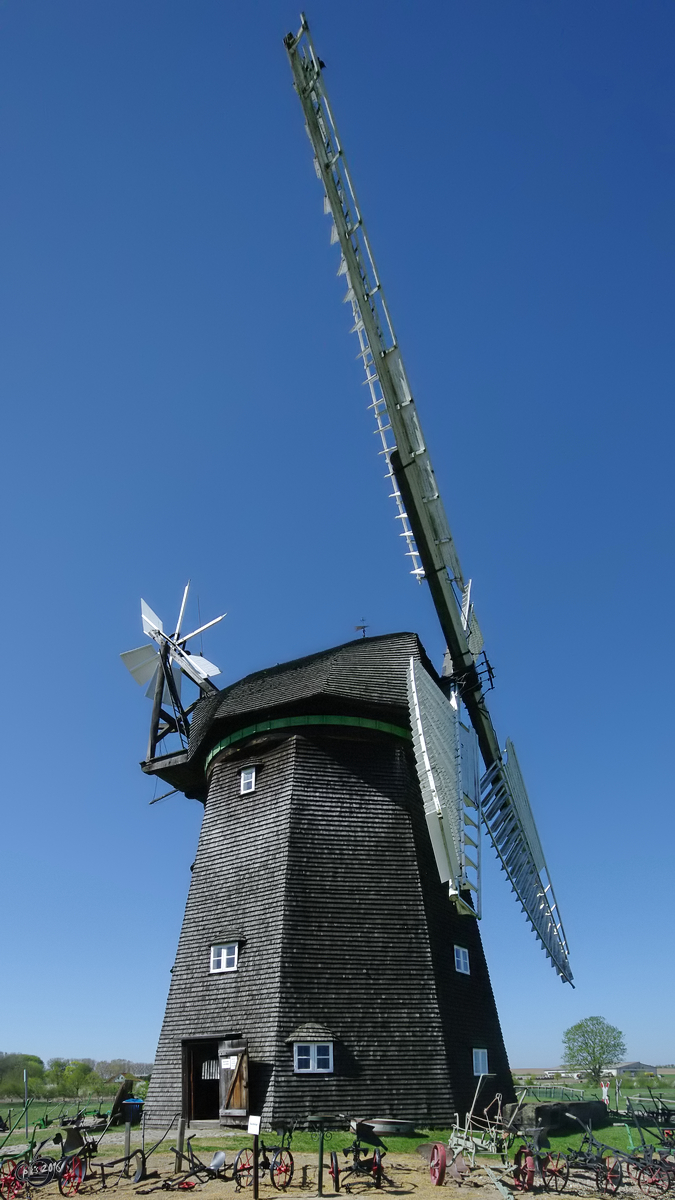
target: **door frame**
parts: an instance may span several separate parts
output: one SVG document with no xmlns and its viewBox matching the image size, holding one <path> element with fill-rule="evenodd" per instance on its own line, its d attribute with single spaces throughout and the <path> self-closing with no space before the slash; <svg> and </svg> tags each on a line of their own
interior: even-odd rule
<svg viewBox="0 0 675 1200">
<path fill-rule="evenodd" d="M 191 1054 L 192 1047 L 196 1044 L 211 1041 L 218 1043 L 226 1039 L 242 1041 L 240 1033 L 224 1032 L 215 1032 L 181 1037 L 181 1115 L 189 1124 L 194 1117 L 191 1110 L 192 1092 L 190 1084 Z"/>
</svg>

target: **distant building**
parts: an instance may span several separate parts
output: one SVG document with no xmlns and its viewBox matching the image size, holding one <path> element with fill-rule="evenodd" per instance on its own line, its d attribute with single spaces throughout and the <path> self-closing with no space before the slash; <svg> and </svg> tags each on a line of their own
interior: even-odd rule
<svg viewBox="0 0 675 1200">
<path fill-rule="evenodd" d="M 638 1074 L 657 1074 L 657 1068 L 654 1066 L 639 1062 L 627 1062 L 609 1065 L 603 1068 L 603 1073 L 614 1077 L 627 1075 L 634 1078 Z"/>
</svg>

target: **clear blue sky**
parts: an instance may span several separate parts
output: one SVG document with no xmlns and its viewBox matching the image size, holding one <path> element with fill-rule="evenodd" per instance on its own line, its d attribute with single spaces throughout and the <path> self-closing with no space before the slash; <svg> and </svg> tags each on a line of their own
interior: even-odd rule
<svg viewBox="0 0 675 1200">
<path fill-rule="evenodd" d="M 119 652 L 141 644 L 139 596 L 170 621 L 189 576 L 204 618 L 229 611 L 203 649 L 223 670 L 221 681 L 347 640 L 363 616 L 372 634 L 414 628 L 439 664 L 443 647 L 427 593 L 409 578 L 382 472 L 335 254 L 282 41 L 299 12 L 280 0 L 58 0 L 2 0 L 0 7 L 2 522 L 4 662 L 0 1050 L 145 1060 L 154 1054 L 199 828 L 201 807 L 178 796 L 149 808 L 154 786 L 140 773 L 151 706 L 120 663 Z M 675 137 L 674 4 L 657 0 L 316 1 L 308 12 L 445 501 L 498 679 L 490 704 L 499 734 L 518 747 L 571 946 L 576 991 L 554 976 L 488 851 L 483 937 L 512 1064 L 555 1064 L 564 1027 L 595 1013 L 624 1029 L 630 1058 L 675 1062 L 673 1026 L 672 521 Z"/>
</svg>

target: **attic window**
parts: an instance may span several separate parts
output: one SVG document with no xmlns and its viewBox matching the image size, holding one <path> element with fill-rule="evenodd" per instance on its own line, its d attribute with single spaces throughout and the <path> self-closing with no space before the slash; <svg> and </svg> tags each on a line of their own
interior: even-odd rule
<svg viewBox="0 0 675 1200">
<path fill-rule="evenodd" d="M 295 1072 L 329 1073 L 333 1071 L 333 1042 L 309 1042 L 307 1043 L 294 1043 L 294 1068 Z"/>
<path fill-rule="evenodd" d="M 211 946 L 210 973 L 218 973 L 236 971 L 238 963 L 238 942 L 233 942 L 215 944 Z"/>
<path fill-rule="evenodd" d="M 254 791 L 256 782 L 256 770 L 255 766 L 251 766 L 242 769 L 240 773 L 240 794 L 246 794 Z"/>
</svg>

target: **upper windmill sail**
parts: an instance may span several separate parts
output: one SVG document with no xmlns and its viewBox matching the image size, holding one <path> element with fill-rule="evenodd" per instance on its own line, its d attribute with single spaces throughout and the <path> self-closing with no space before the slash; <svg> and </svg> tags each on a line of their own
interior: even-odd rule
<svg viewBox="0 0 675 1200">
<path fill-rule="evenodd" d="M 314 154 L 315 170 L 325 189 L 324 212 L 332 217 L 331 242 L 339 244 L 341 252 L 338 275 L 344 277 L 347 288 L 344 301 L 351 304 L 358 340 L 384 456 L 413 573 L 428 582 L 452 662 L 452 678 L 469 714 L 486 768 L 484 785 L 490 789 L 498 778 L 500 801 L 496 812 L 522 811 L 522 795 L 514 793 L 515 776 L 503 758 L 485 700 L 476 658 L 482 647 L 482 639 L 470 599 L 470 582 L 465 582 L 400 352 L 322 78 L 323 65 L 314 48 L 304 13 L 298 35 L 288 34 L 285 43 Z M 547 872 L 543 882 L 533 856 L 539 886 L 512 870 L 513 859 L 532 853 L 528 839 L 534 825 L 518 820 L 486 825 L 502 863 L 537 934 L 561 976 L 571 982 L 566 943 Z"/>
</svg>

